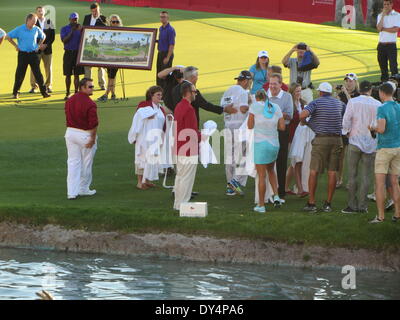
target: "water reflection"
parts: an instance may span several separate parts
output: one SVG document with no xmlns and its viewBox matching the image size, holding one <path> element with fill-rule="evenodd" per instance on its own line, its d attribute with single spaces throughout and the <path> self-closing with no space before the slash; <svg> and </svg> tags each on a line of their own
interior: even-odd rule
<svg viewBox="0 0 400 320">
<path fill-rule="evenodd" d="M 325 270 L 315 270 L 300 268 L 291 268 L 241 264 L 221 264 L 199 263 L 149 257 L 130 257 L 65 253 L 19 249 L 0 249 L 0 299 L 35 299 L 35 292 L 45 289 L 58 299 L 227 299 L 400 299 L 400 274 L 365 271 L 357 271 L 357 290 L 342 290 L 341 283 L 343 275 L 339 269 Z"/>
</svg>

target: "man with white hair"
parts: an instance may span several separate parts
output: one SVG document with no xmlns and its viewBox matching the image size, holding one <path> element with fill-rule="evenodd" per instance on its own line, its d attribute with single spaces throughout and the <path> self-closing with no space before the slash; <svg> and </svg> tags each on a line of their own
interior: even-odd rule
<svg viewBox="0 0 400 320">
<path fill-rule="evenodd" d="M 307 125 L 315 132 L 316 136 L 312 142 L 312 146 L 309 181 L 309 199 L 303 210 L 310 212 L 317 212 L 315 195 L 317 186 L 318 176 L 326 167 L 328 171 L 328 193 L 327 198 L 322 207 L 323 212 L 332 212 L 331 204 L 336 186 L 336 173 L 339 168 L 340 157 L 343 147 L 341 135 L 342 133 L 342 118 L 344 113 L 345 107 L 344 103 L 339 100 L 332 97 L 332 87 L 329 83 L 325 82 L 320 84 L 317 90 L 320 92 L 320 97 L 312 102 L 304 108 L 300 115 L 300 119 L 302 123 Z M 309 121 L 305 120 L 310 117 Z"/>
<path fill-rule="evenodd" d="M 213 104 L 209 102 L 201 95 L 200 91 L 196 88 L 196 95 L 195 99 L 191 104 L 195 110 L 196 115 L 199 126 L 200 119 L 199 114 L 199 109 L 201 108 L 208 111 L 218 114 L 222 114 L 223 112 L 232 113 L 238 112 L 232 108 L 232 104 L 225 106 L 224 108 L 220 106 Z M 189 82 L 196 86 L 198 79 L 198 69 L 193 66 L 188 66 L 183 71 L 183 77 L 184 81 L 177 85 L 172 91 L 172 102 L 171 107 L 173 112 L 176 106 L 182 99 L 181 94 L 181 87 L 184 82 Z"/>
</svg>

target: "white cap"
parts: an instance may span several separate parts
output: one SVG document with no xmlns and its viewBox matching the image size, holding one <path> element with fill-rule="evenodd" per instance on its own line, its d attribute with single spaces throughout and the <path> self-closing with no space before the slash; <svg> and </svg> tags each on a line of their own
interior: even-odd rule
<svg viewBox="0 0 400 320">
<path fill-rule="evenodd" d="M 346 73 L 344 80 L 348 79 L 353 80 L 353 81 L 358 79 L 356 74 L 354 73 L 348 73 L 347 75 Z"/>
<path fill-rule="evenodd" d="M 328 83 L 328 82 L 325 82 L 321 83 L 317 89 L 319 91 L 328 93 L 332 93 L 332 88 L 331 84 Z"/>
<path fill-rule="evenodd" d="M 392 81 L 388 81 L 387 83 L 391 84 L 393 88 L 394 92 L 397 88 L 397 87 L 396 83 Z"/>
<path fill-rule="evenodd" d="M 269 55 L 267 51 L 263 50 L 259 52 L 258 55 L 259 59 L 261 57 L 263 57 L 265 56 L 269 58 Z"/>
</svg>

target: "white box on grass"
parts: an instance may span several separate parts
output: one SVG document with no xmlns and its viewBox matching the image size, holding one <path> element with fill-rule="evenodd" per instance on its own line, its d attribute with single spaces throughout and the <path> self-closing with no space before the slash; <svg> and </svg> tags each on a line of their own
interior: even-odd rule
<svg viewBox="0 0 400 320">
<path fill-rule="evenodd" d="M 180 217 L 206 217 L 208 213 L 207 206 L 207 202 L 185 202 L 187 203 L 182 203 L 180 206 Z"/>
</svg>

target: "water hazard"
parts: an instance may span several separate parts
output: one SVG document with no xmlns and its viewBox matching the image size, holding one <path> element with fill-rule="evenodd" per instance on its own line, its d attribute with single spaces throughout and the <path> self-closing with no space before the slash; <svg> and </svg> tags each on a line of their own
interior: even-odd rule
<svg viewBox="0 0 400 320">
<path fill-rule="evenodd" d="M 0 248 L 0 299 L 36 299 L 35 291 L 46 290 L 57 299 L 155 299 L 159 300 L 170 299 L 258 299 L 262 300 L 277 299 L 400 299 L 400 273 L 391 273 L 371 271 L 356 271 L 356 290 L 346 290 L 342 288 L 342 280 L 345 275 L 341 273 L 341 269 L 313 270 L 308 268 L 278 267 L 245 264 L 203 263 L 152 257 L 132 257 L 92 254 L 80 254 L 33 250 Z"/>
</svg>

